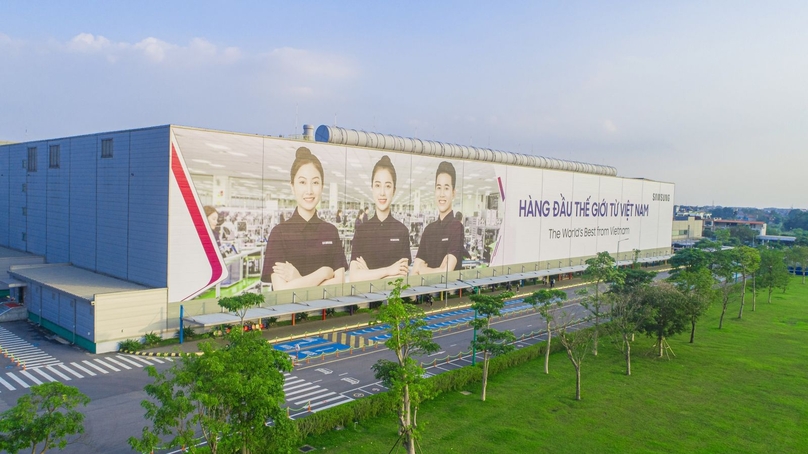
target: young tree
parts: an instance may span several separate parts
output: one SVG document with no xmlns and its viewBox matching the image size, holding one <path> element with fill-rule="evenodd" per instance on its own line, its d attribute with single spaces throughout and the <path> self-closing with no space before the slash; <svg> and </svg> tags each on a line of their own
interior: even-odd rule
<svg viewBox="0 0 808 454">
<path fill-rule="evenodd" d="M 793 246 L 787 253 L 788 259 L 794 268 L 796 274 L 797 264 L 802 268 L 802 279 L 801 283 L 805 285 L 805 278 L 808 273 L 808 246 Z"/>
<path fill-rule="evenodd" d="M 563 307 L 563 301 L 567 299 L 567 295 L 564 291 L 556 289 L 543 289 L 533 293 L 530 297 L 527 297 L 525 301 L 532 305 L 539 313 L 544 320 L 547 327 L 547 342 L 545 350 L 545 374 L 549 374 L 549 359 L 551 348 L 552 335 L 553 331 L 557 329 L 555 325 L 556 317 L 556 311 Z"/>
<path fill-rule="evenodd" d="M 149 377 L 153 378 L 155 382 L 145 385 L 144 390 L 151 400 L 142 400 L 141 405 L 146 411 L 145 418 L 152 422 L 152 428 L 144 427 L 140 438 L 130 437 L 127 442 L 133 449 L 143 453 L 153 453 L 155 449 L 177 447 L 185 449 L 195 443 L 195 425 L 190 421 L 192 413 L 196 407 L 190 398 L 186 389 L 180 386 L 175 377 L 179 374 L 180 364 L 175 362 L 170 369 L 164 372 L 160 372 L 153 366 L 147 366 L 145 369 Z M 161 442 L 162 438 L 167 438 L 167 442 Z"/>
<path fill-rule="evenodd" d="M 719 329 L 722 329 L 724 317 L 726 312 L 730 296 L 736 288 L 735 278 L 739 270 L 735 255 L 733 250 L 720 250 L 712 253 L 712 262 L 711 266 L 712 272 L 719 284 L 722 295 L 722 310 L 719 322 Z"/>
<path fill-rule="evenodd" d="M 771 298 L 775 289 L 787 286 L 790 280 L 788 268 L 785 262 L 785 255 L 783 251 L 771 249 L 761 250 L 761 261 L 757 275 L 757 279 L 763 288 L 767 289 L 768 295 L 767 303 L 771 303 Z"/>
<path fill-rule="evenodd" d="M 626 375 L 631 375 L 631 342 L 633 341 L 634 335 L 640 328 L 645 321 L 649 314 L 650 308 L 642 304 L 640 299 L 637 298 L 637 292 L 622 292 L 620 293 L 612 293 L 606 296 L 612 299 L 610 304 L 611 310 L 611 320 L 610 329 L 623 354 L 626 367 Z"/>
<path fill-rule="evenodd" d="M 572 328 L 580 321 L 565 313 L 560 317 L 561 322 L 558 331 L 560 342 L 564 348 L 568 358 L 575 369 L 576 375 L 576 400 L 581 400 L 581 371 L 582 363 L 591 347 L 593 337 L 594 329 L 590 329 L 581 327 L 576 330 Z"/>
<path fill-rule="evenodd" d="M 513 292 L 504 292 L 497 295 L 474 294 L 470 298 L 472 302 L 471 308 L 475 310 L 475 318 L 469 323 L 475 330 L 475 337 L 472 341 L 472 346 L 475 351 L 479 350 L 483 352 L 483 370 L 481 400 L 486 401 L 486 394 L 489 362 L 490 358 L 513 350 L 514 346 L 510 344 L 516 339 L 512 331 L 499 331 L 491 327 L 492 318 L 500 315 L 507 299 L 513 297 Z"/>
<path fill-rule="evenodd" d="M 746 292 L 747 276 L 756 272 L 760 264 L 760 255 L 758 250 L 747 246 L 740 246 L 734 250 L 737 263 L 742 280 L 741 301 L 738 318 L 742 318 L 745 301 Z"/>
<path fill-rule="evenodd" d="M 688 319 L 688 315 L 685 309 L 686 303 L 684 294 L 666 282 L 641 289 L 638 296 L 641 304 L 650 308 L 648 317 L 640 329 L 650 337 L 656 338 L 655 349 L 658 353 L 658 357 L 664 356 L 668 338 L 685 330 Z"/>
<path fill-rule="evenodd" d="M 403 285 L 403 279 L 397 279 L 385 305 L 380 310 L 377 321 L 389 326 L 390 337 L 384 345 L 395 354 L 397 362 L 381 359 L 372 366 L 376 378 L 382 381 L 397 398 L 397 411 L 399 423 L 399 433 L 409 454 L 415 454 L 415 445 L 417 437 L 417 413 L 420 403 L 431 395 L 431 386 L 423 378 L 423 369 L 413 355 L 435 353 L 440 346 L 432 340 L 432 332 L 426 328 L 423 311 L 415 305 L 404 304 L 400 293 L 409 286 Z"/>
<path fill-rule="evenodd" d="M 242 328 L 244 325 L 244 320 L 248 309 L 263 304 L 264 300 L 263 295 L 252 293 L 244 293 L 236 296 L 220 298 L 217 303 L 221 307 L 230 312 L 234 313 L 240 317 L 240 324 Z"/>
<path fill-rule="evenodd" d="M 707 268 L 710 263 L 710 254 L 706 250 L 697 248 L 684 248 L 676 252 L 670 260 L 673 269 L 671 272 L 671 276 L 683 271 L 694 271 L 700 268 Z"/>
<path fill-rule="evenodd" d="M 587 267 L 583 274 L 583 280 L 589 284 L 577 293 L 583 297 L 581 305 L 589 311 L 594 317 L 593 344 L 593 354 L 597 357 L 598 341 L 598 335 L 600 328 L 600 321 L 609 312 L 606 304 L 606 300 L 601 297 L 601 284 L 612 283 L 622 284 L 623 276 L 615 266 L 615 260 L 608 252 L 604 251 L 597 254 L 596 258 L 591 258 L 586 260 Z"/>
<path fill-rule="evenodd" d="M 670 277 L 669 280 L 674 286 L 686 296 L 684 310 L 688 317 L 691 324 L 690 343 L 694 343 L 695 330 L 697 321 L 708 309 L 712 300 L 716 297 L 715 280 L 711 272 L 706 268 L 695 269 L 684 271 Z"/>
<path fill-rule="evenodd" d="M 84 415 L 75 409 L 78 405 L 86 406 L 91 400 L 75 387 L 65 385 L 59 382 L 49 382 L 44 384 L 32 386 L 29 393 L 20 397 L 15 406 L 0 415 L 0 448 L 12 454 L 24 449 L 29 449 L 34 454 L 41 444 L 40 454 L 44 453 L 51 448 L 64 449 L 67 445 L 69 436 L 84 433 Z"/>
<path fill-rule="evenodd" d="M 147 410 L 146 417 L 153 422 L 152 429 L 145 428 L 141 440 L 130 439 L 130 445 L 138 449 L 147 448 L 155 438 L 164 435 L 174 435 L 162 448 L 189 447 L 188 434 L 200 429 L 211 453 L 228 452 L 256 453 L 267 452 L 291 452 L 297 438 L 294 425 L 281 407 L 284 400 L 283 383 L 283 371 L 292 371 L 292 364 L 287 354 L 274 349 L 258 332 L 230 333 L 226 347 L 218 348 L 209 342 L 200 344 L 201 355 L 190 355 L 183 358 L 180 364 L 164 375 L 155 374 L 155 384 L 146 391 L 156 402 L 146 401 L 142 404 Z"/>
</svg>

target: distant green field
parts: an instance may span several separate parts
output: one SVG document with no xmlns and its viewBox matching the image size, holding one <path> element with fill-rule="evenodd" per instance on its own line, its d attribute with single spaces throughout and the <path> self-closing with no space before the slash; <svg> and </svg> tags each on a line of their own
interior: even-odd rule
<svg viewBox="0 0 808 454">
<path fill-rule="evenodd" d="M 582 402 L 574 401 L 574 371 L 563 352 L 551 356 L 550 376 L 543 374 L 543 361 L 536 361 L 492 377 L 486 402 L 479 401 L 479 385 L 468 389 L 473 394 L 449 393 L 425 404 L 417 416 L 424 435 L 420 443 L 424 453 L 508 452 L 513 453 L 624 453 L 628 452 L 691 453 L 808 453 L 808 287 L 794 277 L 786 294 L 776 292 L 770 305 L 765 296 L 758 296 L 757 312 L 752 312 L 749 294 L 743 320 L 737 320 L 738 301 L 731 304 L 723 330 L 717 330 L 720 305 L 715 304 L 697 327 L 695 344 L 689 344 L 688 332 L 669 340 L 676 357 L 665 361 L 646 355 L 654 341 L 639 336 L 633 346 L 635 354 L 630 377 L 624 375 L 624 365 L 618 349 L 603 337 L 599 357 L 588 356 L 582 368 Z M 388 453 L 397 439 L 396 421 L 391 417 L 378 419 L 307 440 L 320 453 Z"/>
</svg>

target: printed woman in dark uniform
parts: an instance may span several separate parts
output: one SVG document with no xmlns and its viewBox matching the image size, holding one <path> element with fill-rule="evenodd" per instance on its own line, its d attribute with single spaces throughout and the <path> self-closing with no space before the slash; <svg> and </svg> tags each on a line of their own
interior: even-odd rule
<svg viewBox="0 0 808 454">
<path fill-rule="evenodd" d="M 413 267 L 413 274 L 422 274 L 437 273 L 461 269 L 464 252 L 464 226 L 455 217 L 452 206 L 455 195 L 456 173 L 452 164 L 444 160 L 439 165 L 436 172 L 435 191 L 435 200 L 439 215 L 439 219 L 429 224 L 424 230 Z"/>
<path fill-rule="evenodd" d="M 388 156 L 383 156 L 373 168 L 371 188 L 375 209 L 375 215 L 357 227 L 352 244 L 350 268 L 350 280 L 354 282 L 381 279 L 397 276 L 404 276 L 408 274 L 411 254 L 409 247 L 409 233 L 406 227 L 391 216 L 391 205 L 395 194 L 397 177 L 394 166 Z"/>
<path fill-rule="evenodd" d="M 281 290 L 343 283 L 347 265 L 337 228 L 332 224 L 321 220 L 317 215 L 316 207 L 320 202 L 324 185 L 324 174 L 321 162 L 306 147 L 299 147 L 296 152 L 296 158 L 291 167 L 291 187 L 297 203 L 297 207 L 289 219 L 273 228 L 268 239 L 262 273 L 262 281 L 272 283 L 273 290 Z"/>
</svg>

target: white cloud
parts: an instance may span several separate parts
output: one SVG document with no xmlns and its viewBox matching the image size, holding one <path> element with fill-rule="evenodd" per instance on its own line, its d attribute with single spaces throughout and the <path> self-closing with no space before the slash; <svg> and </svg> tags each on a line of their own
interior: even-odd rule
<svg viewBox="0 0 808 454">
<path fill-rule="evenodd" d="M 154 62 L 160 62 L 164 60 L 168 52 L 178 49 L 179 47 L 153 37 L 149 37 L 133 45 L 133 48 L 140 51 L 150 60 Z"/>
<path fill-rule="evenodd" d="M 71 39 L 66 45 L 68 50 L 78 52 L 89 53 L 103 51 L 110 48 L 112 45 L 110 41 L 105 37 L 100 35 L 96 36 L 89 33 L 81 33 Z"/>
<path fill-rule="evenodd" d="M 272 50 L 266 57 L 272 66 L 277 66 L 281 71 L 302 76 L 324 77 L 336 79 L 352 78 L 358 74 L 358 70 L 344 57 L 317 53 L 307 50 L 285 47 Z"/>
<path fill-rule="evenodd" d="M 610 120 L 609 121 L 608 119 L 603 121 L 603 128 L 605 132 L 609 134 L 613 134 L 617 132 L 617 128 L 614 123 Z"/>
</svg>

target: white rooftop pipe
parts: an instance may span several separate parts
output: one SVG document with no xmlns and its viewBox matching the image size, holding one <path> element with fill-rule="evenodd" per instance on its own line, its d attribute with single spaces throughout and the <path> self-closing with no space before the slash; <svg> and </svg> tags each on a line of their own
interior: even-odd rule
<svg viewBox="0 0 808 454">
<path fill-rule="evenodd" d="M 344 145 L 364 147 L 441 157 L 491 162 L 523 166 L 611 176 L 617 176 L 617 171 L 615 167 L 522 154 L 469 146 L 444 143 L 440 142 L 362 131 L 331 126 L 322 125 L 317 128 L 315 135 L 315 141 Z"/>
</svg>

